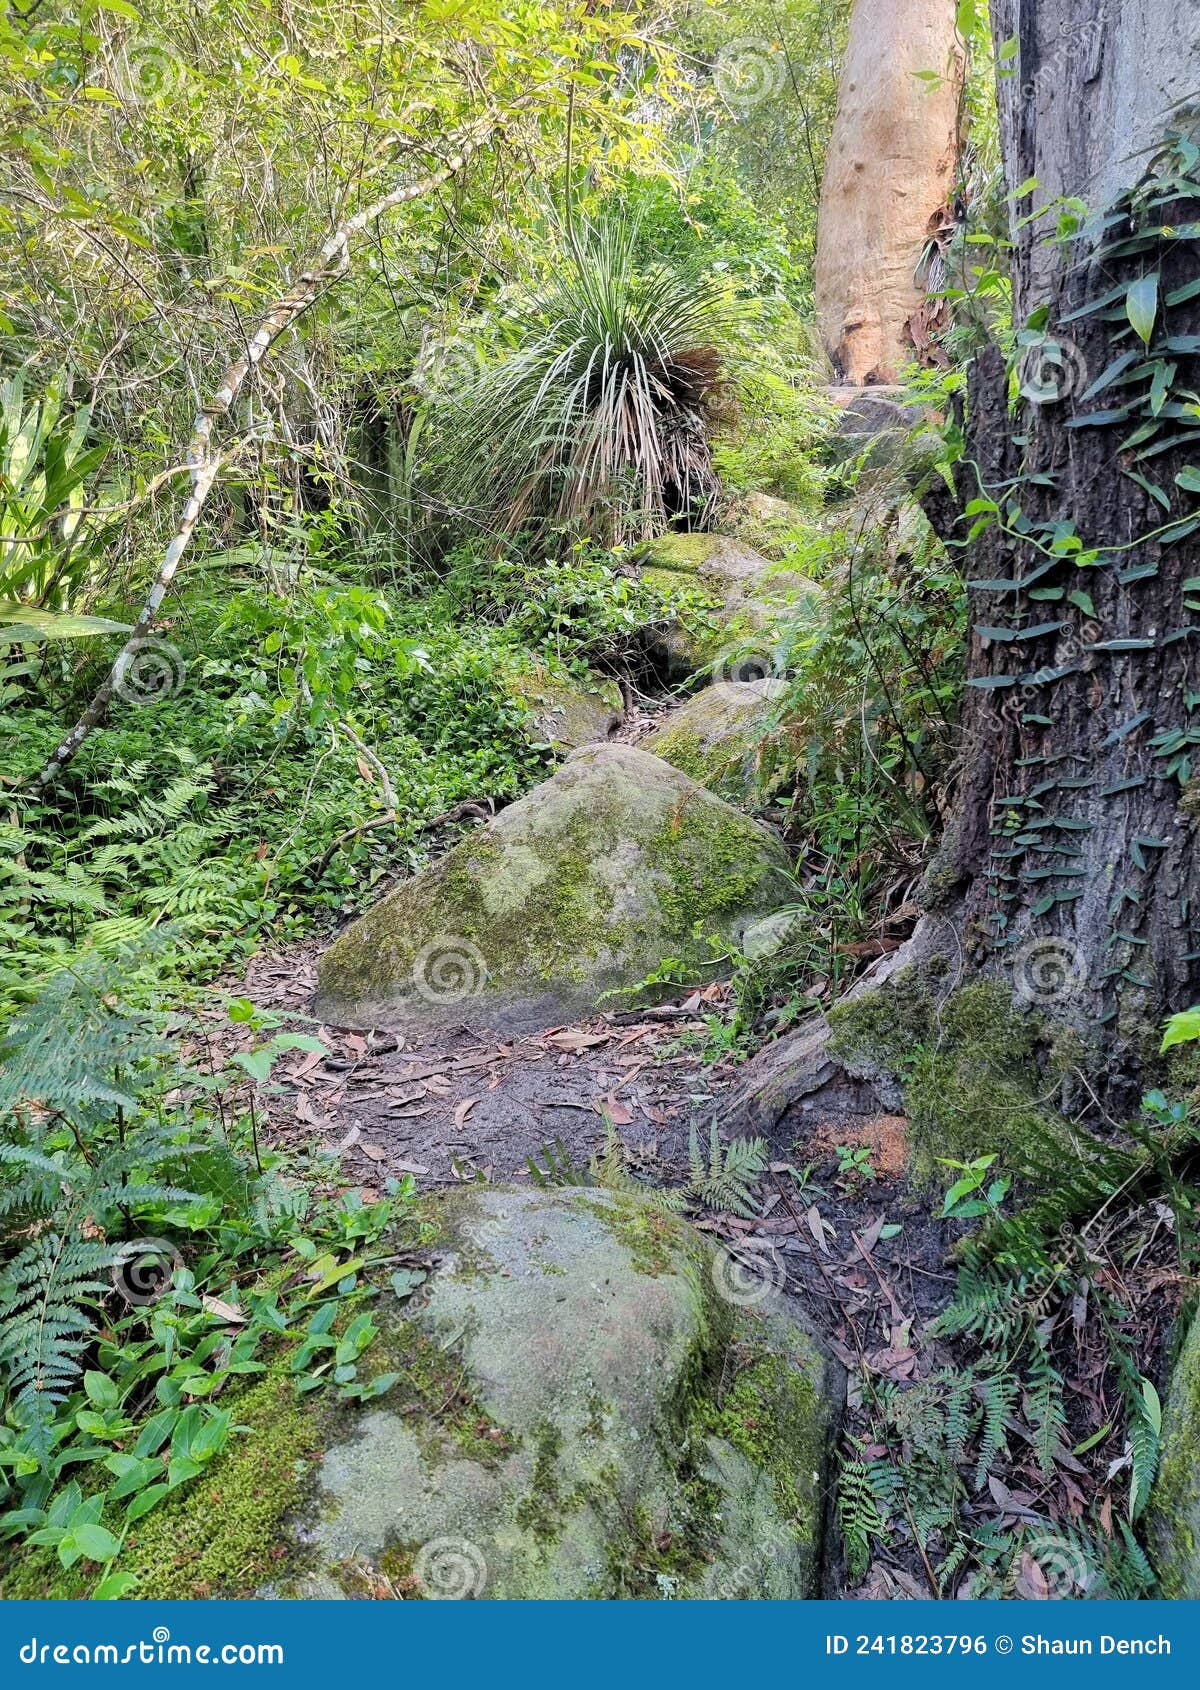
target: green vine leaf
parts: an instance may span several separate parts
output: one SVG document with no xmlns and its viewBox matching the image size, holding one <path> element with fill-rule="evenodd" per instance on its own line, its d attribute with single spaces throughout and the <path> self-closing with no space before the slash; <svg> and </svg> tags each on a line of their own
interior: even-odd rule
<svg viewBox="0 0 1200 1690">
<path fill-rule="evenodd" d="M 1138 279 L 1130 284 L 1126 296 L 1126 312 L 1130 323 L 1144 344 L 1149 345 L 1157 316 L 1159 279 L 1156 272 Z"/>
</svg>

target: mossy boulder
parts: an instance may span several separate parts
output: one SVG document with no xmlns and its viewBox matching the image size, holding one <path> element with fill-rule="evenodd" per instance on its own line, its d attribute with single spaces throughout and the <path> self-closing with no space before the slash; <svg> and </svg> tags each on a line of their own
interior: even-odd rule
<svg viewBox="0 0 1200 1690">
<path fill-rule="evenodd" d="M 1163 1596 L 1177 1600 L 1200 1600 L 1200 1315 L 1195 1316 L 1173 1374 L 1164 1411 L 1160 1469 L 1148 1512 L 1148 1535 Z"/>
<path fill-rule="evenodd" d="M 542 665 L 512 678 L 509 690 L 531 709 L 536 735 L 555 748 L 575 749 L 588 744 L 605 741 L 624 719 L 624 704 L 616 682 L 592 674 L 584 681 L 565 675 L 554 675 Z"/>
<path fill-rule="evenodd" d="M 319 966 L 316 1011 L 324 1020 L 337 1025 L 412 1029 L 416 1033 L 466 1022 L 508 1032 L 546 1025 L 594 1009 L 605 993 L 635 987 L 669 958 L 702 978 L 723 944 L 736 943 L 747 925 L 788 900 L 787 853 L 775 837 L 663 760 L 630 746 L 605 743 L 580 750 L 549 780 L 466 839 L 421 875 L 401 886 L 336 940 Z"/>
<path fill-rule="evenodd" d="M 671 679 L 681 679 L 715 664 L 724 679 L 747 679 L 774 673 L 780 667 L 778 625 L 803 613 L 819 591 L 813 582 L 797 572 L 785 569 L 735 538 L 712 534 L 672 534 L 655 541 L 640 565 L 643 579 L 660 586 L 692 588 L 710 602 L 710 628 L 677 624 L 656 635 L 655 652 Z"/>
<path fill-rule="evenodd" d="M 752 804 L 770 771 L 779 736 L 767 732 L 774 708 L 787 691 L 782 682 L 766 679 L 749 682 L 722 682 L 707 688 L 685 701 L 663 726 L 642 742 L 644 748 L 725 798 L 740 805 Z"/>
<path fill-rule="evenodd" d="M 298 1517 L 293 1536 L 309 1571 L 282 1585 L 281 1594 L 333 1598 L 388 1583 L 403 1596 L 498 1599 L 660 1598 L 667 1596 L 806 1598 L 819 1595 L 824 1497 L 842 1384 L 840 1373 L 790 1306 L 773 1291 L 741 1303 L 724 1300 L 722 1259 L 685 1221 L 656 1212 L 637 1197 L 600 1190 L 472 1190 L 443 1199 L 442 1261 L 418 1310 L 385 1299 L 379 1310 L 401 1378 L 380 1406 L 364 1409 L 325 1447 L 314 1505 Z M 449 1384 L 416 1390 L 404 1359 L 416 1350 Z"/>
<path fill-rule="evenodd" d="M 733 538 L 757 551 L 771 563 L 786 561 L 799 540 L 807 539 L 816 525 L 814 517 L 792 503 L 765 493 L 758 492 L 744 496 L 730 511 L 723 521 L 723 526 Z"/>
</svg>

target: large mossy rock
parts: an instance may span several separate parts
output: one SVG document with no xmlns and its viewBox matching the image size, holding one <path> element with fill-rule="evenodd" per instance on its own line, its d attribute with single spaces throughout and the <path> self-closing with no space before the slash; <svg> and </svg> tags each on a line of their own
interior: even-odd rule
<svg viewBox="0 0 1200 1690">
<path fill-rule="evenodd" d="M 641 566 L 642 578 L 654 584 L 694 590 L 710 602 L 711 629 L 676 624 L 656 636 L 655 651 L 670 678 L 679 680 L 715 663 L 724 679 L 747 679 L 776 670 L 777 625 L 797 615 L 811 604 L 818 590 L 812 581 L 794 571 L 783 569 L 749 546 L 728 536 L 709 534 L 672 534 L 655 541 Z"/>
<path fill-rule="evenodd" d="M 778 1293 L 730 1280 L 725 1260 L 684 1221 L 654 1212 L 638 1198 L 603 1191 L 478 1189 L 442 1200 L 446 1252 L 422 1306 L 412 1313 L 391 1299 L 378 1310 L 390 1354 L 379 1359 L 401 1375 L 382 1405 L 362 1410 L 329 1439 L 317 1476 L 317 1494 L 294 1533 L 308 1572 L 283 1587 L 297 1597 L 353 1595 L 387 1580 L 399 1594 L 432 1598 L 541 1599 L 702 1597 L 796 1599 L 819 1595 L 824 1500 L 842 1387 L 841 1373 Z"/>
<path fill-rule="evenodd" d="M 786 562 L 798 544 L 809 544 L 819 521 L 810 512 L 784 499 L 759 492 L 746 495 L 736 503 L 723 520 L 723 527 L 733 538 L 756 551 L 772 563 Z"/>
<path fill-rule="evenodd" d="M 731 802 L 744 806 L 753 804 L 771 770 L 773 758 L 778 748 L 778 736 L 767 732 L 774 709 L 787 690 L 782 682 L 767 679 L 750 682 L 723 682 L 709 687 L 682 703 L 665 724 L 642 742 L 644 748 Z"/>
<path fill-rule="evenodd" d="M 1149 1508 L 1148 1534 L 1163 1596 L 1178 1600 L 1200 1600 L 1200 1315 L 1196 1316 L 1174 1371 L 1164 1411 L 1160 1470 Z"/>
<path fill-rule="evenodd" d="M 702 974 L 714 954 L 709 938 L 735 943 L 748 925 L 789 899 L 786 850 L 773 836 L 664 761 L 630 746 L 606 743 L 577 751 L 557 774 L 477 831 L 347 929 L 326 953 L 318 973 L 317 1014 L 334 1025 L 403 1028 L 418 1034 L 465 1022 L 509 1033 L 548 1024 L 594 1009 L 604 993 L 638 985 L 669 957 Z"/>
<path fill-rule="evenodd" d="M 514 677 L 510 684 L 511 690 L 531 711 L 537 733 L 546 743 L 557 748 L 572 749 L 607 740 L 624 719 L 624 704 L 617 683 L 593 674 L 584 681 L 553 674 L 541 667 Z"/>
</svg>

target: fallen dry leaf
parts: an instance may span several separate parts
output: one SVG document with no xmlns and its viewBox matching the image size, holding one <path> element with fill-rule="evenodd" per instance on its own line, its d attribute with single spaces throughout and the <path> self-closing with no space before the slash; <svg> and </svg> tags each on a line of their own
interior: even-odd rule
<svg viewBox="0 0 1200 1690">
<path fill-rule="evenodd" d="M 609 1042 L 611 1035 L 590 1033 L 568 1029 L 548 1035 L 545 1042 L 566 1053 L 577 1054 L 585 1050 L 591 1049 Z"/>
<path fill-rule="evenodd" d="M 204 1295 L 200 1298 L 203 1309 L 223 1321 L 233 1324 L 244 1324 L 247 1317 L 243 1311 L 223 1300 L 209 1295 Z"/>
</svg>

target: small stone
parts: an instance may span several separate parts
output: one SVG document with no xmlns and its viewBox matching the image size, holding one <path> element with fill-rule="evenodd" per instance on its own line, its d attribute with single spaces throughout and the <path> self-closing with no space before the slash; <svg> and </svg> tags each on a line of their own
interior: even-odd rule
<svg viewBox="0 0 1200 1690">
<path fill-rule="evenodd" d="M 728 800 L 741 805 L 752 805 L 779 749 L 782 731 L 771 729 L 772 712 L 788 691 L 784 683 L 771 678 L 746 682 L 720 681 L 686 700 L 644 743 L 644 747 Z"/>
<path fill-rule="evenodd" d="M 641 565 L 642 578 L 656 585 L 693 589 L 713 604 L 707 614 L 715 626 L 709 630 L 672 625 L 655 637 L 653 650 L 671 680 L 680 680 L 711 666 L 716 680 L 736 681 L 778 676 L 785 661 L 777 629 L 784 623 L 802 619 L 819 598 L 820 587 L 802 574 L 773 563 L 753 548 L 727 536 L 710 534 L 671 534 L 653 543 Z"/>
</svg>

